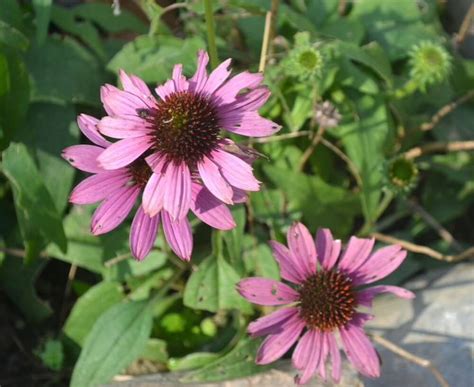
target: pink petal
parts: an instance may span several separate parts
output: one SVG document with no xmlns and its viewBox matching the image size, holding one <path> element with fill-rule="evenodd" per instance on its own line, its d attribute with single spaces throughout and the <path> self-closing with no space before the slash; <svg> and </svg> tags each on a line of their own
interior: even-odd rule
<svg viewBox="0 0 474 387">
<path fill-rule="evenodd" d="M 251 277 L 241 280 L 237 285 L 237 289 L 240 294 L 250 302 L 261 305 L 282 305 L 291 303 L 298 300 L 299 296 L 298 292 L 286 285 L 278 281 L 270 279 L 258 277 Z"/>
<path fill-rule="evenodd" d="M 222 150 L 216 150 L 212 152 L 211 156 L 215 164 L 220 168 L 222 175 L 231 185 L 244 190 L 253 191 L 258 191 L 260 182 L 254 177 L 251 166 L 240 158 Z"/>
<path fill-rule="evenodd" d="M 85 172 L 94 173 L 99 173 L 105 170 L 99 165 L 98 158 L 104 150 L 104 148 L 93 145 L 88 145 L 82 144 L 80 145 L 76 145 L 65 148 L 62 153 L 62 157 L 67 161 L 73 166 L 78 169 Z"/>
<path fill-rule="evenodd" d="M 334 240 L 331 232 L 328 228 L 324 228 L 317 231 L 316 240 L 316 249 L 318 260 L 324 269 L 329 270 L 333 268 L 336 263 L 340 253 L 341 249 L 341 240 Z"/>
<path fill-rule="evenodd" d="M 150 217 L 145 214 L 141 206 L 140 205 L 133 220 L 130 232 L 130 246 L 133 256 L 138 260 L 143 260 L 150 252 L 154 244 L 158 230 L 159 222 L 159 216 Z"/>
<path fill-rule="evenodd" d="M 114 192 L 113 194 L 106 198 L 96 210 L 92 218 L 91 230 L 94 235 L 100 235 L 108 232 L 112 230 L 122 223 L 131 210 L 139 194 L 140 190 L 137 186 L 132 186 Z"/>
<path fill-rule="evenodd" d="M 301 222 L 297 222 L 292 225 L 288 231 L 287 236 L 289 248 L 291 255 L 295 261 L 299 262 L 298 266 L 301 268 L 306 278 L 310 276 L 316 272 L 316 250 L 314 240 L 306 227 Z"/>
<path fill-rule="evenodd" d="M 177 256 L 186 261 L 189 261 L 191 257 L 193 245 L 193 240 L 191 228 L 189 221 L 185 218 L 174 222 L 166 211 L 162 211 L 161 214 L 165 236 L 168 243 Z"/>
<path fill-rule="evenodd" d="M 247 330 L 249 334 L 253 337 L 263 336 L 270 334 L 276 334 L 282 332 L 284 324 L 289 318 L 293 317 L 299 313 L 299 309 L 294 307 L 289 308 L 283 308 L 276 311 L 266 316 L 260 318 L 250 323 Z"/>
<path fill-rule="evenodd" d="M 207 81 L 207 73 L 206 68 L 209 61 L 209 57 L 206 51 L 200 50 L 198 53 L 198 60 L 197 69 L 195 73 L 188 83 L 190 83 L 189 88 L 192 91 L 196 93 L 200 93 L 204 87 Z"/>
<path fill-rule="evenodd" d="M 158 86 L 155 90 L 155 91 L 159 97 L 163 100 L 164 100 L 170 95 L 176 92 L 175 88 L 175 84 L 173 80 L 168 80 L 162 85 Z"/>
<path fill-rule="evenodd" d="M 191 205 L 191 175 L 188 166 L 184 162 L 176 166 L 174 163 L 170 163 L 167 168 L 164 177 L 164 190 L 163 207 L 170 214 L 173 219 L 183 219 L 187 214 Z"/>
<path fill-rule="evenodd" d="M 218 199 L 227 204 L 234 204 L 232 199 L 234 194 L 233 190 L 231 186 L 222 176 L 217 165 L 213 163 L 210 159 L 204 156 L 202 161 L 197 164 L 199 173 L 202 179 L 204 184 L 214 196 L 216 196 Z"/>
<path fill-rule="evenodd" d="M 151 130 L 148 123 L 140 117 L 128 115 L 129 116 L 115 117 L 107 116 L 101 119 L 98 125 L 99 131 L 103 134 L 110 137 L 119 139 L 136 137 L 140 137 L 149 134 Z"/>
<path fill-rule="evenodd" d="M 359 304 L 367 307 L 371 307 L 374 297 L 382 293 L 391 293 L 398 297 L 406 299 L 411 299 L 415 298 L 415 294 L 409 290 L 399 287 L 395 286 L 383 285 L 375 286 L 357 292 L 357 300 Z"/>
<path fill-rule="evenodd" d="M 248 194 L 244 191 L 235 187 L 232 187 L 233 193 L 232 200 L 234 204 L 243 203 L 245 203 L 248 199 Z"/>
<path fill-rule="evenodd" d="M 252 89 L 258 86 L 263 80 L 263 73 L 257 73 L 255 74 L 247 72 L 243 72 L 238 74 L 232 78 L 223 85 L 214 93 L 214 97 L 217 99 L 220 104 L 226 104 L 234 101 L 236 97 L 242 89 L 250 88 Z"/>
<path fill-rule="evenodd" d="M 313 347 L 316 331 L 312 329 L 310 329 L 301 337 L 296 346 L 292 356 L 292 361 L 293 367 L 300 370 L 306 367 L 310 359 L 310 358 L 317 349 Z"/>
<path fill-rule="evenodd" d="M 213 195 L 212 195 L 208 189 L 201 185 L 193 182 L 192 185 L 192 192 L 191 209 L 196 216 L 205 223 L 217 229 L 224 230 L 229 230 L 235 227 L 236 225 L 231 212 L 228 207 Z"/>
<path fill-rule="evenodd" d="M 119 74 L 120 79 L 123 87 L 126 92 L 129 92 L 138 96 L 145 101 L 149 100 L 151 103 L 155 104 L 156 102 L 148 87 L 145 82 L 138 77 L 134 75 L 129 75 L 124 71 L 120 69 Z"/>
<path fill-rule="evenodd" d="M 221 124 L 223 128 L 233 133 L 253 137 L 263 137 L 272 135 L 281 129 L 281 127 L 272 121 L 261 117 L 257 112 L 251 111 L 239 114 L 229 115 L 221 120 Z"/>
<path fill-rule="evenodd" d="M 304 282 L 306 278 L 304 273 L 301 269 L 300 271 L 298 266 L 294 263 L 288 248 L 282 244 L 276 241 L 270 241 L 269 243 L 273 251 L 273 254 L 280 267 L 280 273 L 282 278 L 293 283 L 298 284 Z"/>
<path fill-rule="evenodd" d="M 120 116 L 127 115 L 137 115 L 137 111 L 144 109 L 148 109 L 154 106 L 153 101 L 145 100 L 136 95 L 126 91 L 124 91 L 110 85 L 105 86 L 102 86 L 101 93 L 102 101 L 105 108 L 109 115 L 116 115 Z"/>
<path fill-rule="evenodd" d="M 379 358 L 375 349 L 361 327 L 356 325 L 351 322 L 345 327 L 340 329 L 340 334 L 347 357 L 359 372 L 368 377 L 376 378 L 380 376 L 380 363 Z"/>
<path fill-rule="evenodd" d="M 401 247 L 397 245 L 392 245 L 380 249 L 370 256 L 358 270 L 353 273 L 354 283 L 356 285 L 368 284 L 376 281 L 389 275 L 401 265 L 405 259 L 407 254 L 405 250 L 401 250 Z"/>
<path fill-rule="evenodd" d="M 104 199 L 111 194 L 122 187 L 130 180 L 130 176 L 126 170 L 117 170 L 115 171 L 108 171 L 93 175 L 85 179 L 74 188 L 70 196 L 70 202 L 79 205 L 95 203 Z"/>
<path fill-rule="evenodd" d="M 309 346 L 311 349 L 308 353 L 307 359 L 301 359 L 306 361 L 302 368 L 303 370 L 302 376 L 298 375 L 295 379 L 296 384 L 304 384 L 308 382 L 315 373 L 318 368 L 321 357 L 322 351 L 322 340 L 323 334 L 315 330 L 311 330 L 309 335 L 308 340 L 310 340 Z"/>
<path fill-rule="evenodd" d="M 164 180 L 161 174 L 152 173 L 144 189 L 142 199 L 142 205 L 145 213 L 150 217 L 154 217 L 162 210 L 164 197 L 165 187 Z"/>
<path fill-rule="evenodd" d="M 185 91 L 188 89 L 188 83 L 182 73 L 183 68 L 182 64 L 176 64 L 173 69 L 172 78 L 174 82 L 176 92 L 180 92 Z"/>
<path fill-rule="evenodd" d="M 168 164 L 166 157 L 162 154 L 158 152 L 156 152 L 146 157 L 145 159 L 147 163 L 154 172 L 158 174 L 164 174 L 166 165 Z"/>
<path fill-rule="evenodd" d="M 342 372 L 342 366 L 340 352 L 335 338 L 333 334 L 328 334 L 327 336 L 329 347 L 330 355 L 332 363 L 332 378 L 335 383 L 339 383 L 341 378 Z"/>
<path fill-rule="evenodd" d="M 343 270 L 348 273 L 352 273 L 356 272 L 359 267 L 366 261 L 370 254 L 373 248 L 375 239 L 363 239 L 355 237 L 351 237 L 342 257 L 338 264 L 338 268 Z"/>
<path fill-rule="evenodd" d="M 219 65 L 216 69 L 211 72 L 203 89 L 203 92 L 207 94 L 211 94 L 222 85 L 229 76 L 231 72 L 229 68 L 231 61 L 231 59 L 227 59 Z"/>
<path fill-rule="evenodd" d="M 256 363 L 261 365 L 270 363 L 280 358 L 286 353 L 299 337 L 305 325 L 304 321 L 301 320 L 299 316 L 296 313 L 294 316 L 289 318 L 284 324 L 280 333 L 273 335 L 269 335 L 263 342 L 258 351 L 256 358 Z"/>
<path fill-rule="evenodd" d="M 321 344 L 321 354 L 319 362 L 318 371 L 322 379 L 325 381 L 327 380 L 326 373 L 326 361 L 328 356 L 329 350 L 328 336 L 332 334 L 333 333 L 322 333 Z"/>
<path fill-rule="evenodd" d="M 240 94 L 236 96 L 235 101 L 223 106 L 219 107 L 219 114 L 222 119 L 226 119 L 227 118 L 231 119 L 236 116 L 239 117 L 244 113 L 250 111 L 256 111 L 263 106 L 270 97 L 271 93 L 267 87 L 259 87 L 244 94 Z"/>
<path fill-rule="evenodd" d="M 124 167 L 130 164 L 143 154 L 151 145 L 151 137 L 147 136 L 141 136 L 143 137 L 127 138 L 114 143 L 105 150 L 98 158 L 100 165 L 107 170 L 116 169 Z"/>
<path fill-rule="evenodd" d="M 104 148 L 108 147 L 111 143 L 102 137 L 98 131 L 97 126 L 99 121 L 97 118 L 84 114 L 80 114 L 77 119 L 77 123 L 82 133 L 92 142 L 96 145 Z"/>
</svg>

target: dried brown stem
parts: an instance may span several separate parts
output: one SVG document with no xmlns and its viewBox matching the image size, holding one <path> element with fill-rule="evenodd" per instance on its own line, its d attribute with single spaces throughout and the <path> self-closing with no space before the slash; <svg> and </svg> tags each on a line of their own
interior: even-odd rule
<svg viewBox="0 0 474 387">
<path fill-rule="evenodd" d="M 466 259 L 470 259 L 474 258 L 474 247 L 471 247 L 456 255 L 444 255 L 437 251 L 426 246 L 420 245 L 380 233 L 375 232 L 370 235 L 380 241 L 391 244 L 397 244 L 409 251 L 416 253 L 422 254 L 441 261 L 448 262 L 456 262 L 461 261 Z"/>
<path fill-rule="evenodd" d="M 267 143 L 281 141 L 289 139 L 297 138 L 301 137 L 308 136 L 313 132 L 311 131 L 300 131 L 298 132 L 293 132 L 280 135 L 261 138 L 255 138 L 250 141 L 253 143 Z"/>
<path fill-rule="evenodd" d="M 266 14 L 264 32 L 259 65 L 258 71 L 263 73 L 265 69 L 267 58 L 268 49 L 269 49 L 271 31 L 272 17 L 272 12 L 268 11 Z"/>
<path fill-rule="evenodd" d="M 117 256 L 103 263 L 106 268 L 109 268 L 131 257 L 131 255 L 130 253 L 126 253 Z"/>
<path fill-rule="evenodd" d="M 472 90 L 467 93 L 456 100 L 444 106 L 439 110 L 436 113 L 429 122 L 422 124 L 418 129 L 422 131 L 427 131 L 431 130 L 446 116 L 451 113 L 462 104 L 466 102 L 474 96 L 474 90 Z"/>
<path fill-rule="evenodd" d="M 404 359 L 415 364 L 425 368 L 429 369 L 442 387 L 449 387 L 449 384 L 442 374 L 435 366 L 430 360 L 417 356 L 409 352 L 383 337 L 375 334 L 370 334 L 370 337 L 377 343 Z"/>
<path fill-rule="evenodd" d="M 407 159 L 414 159 L 427 154 L 441 152 L 454 152 L 463 151 L 474 150 L 474 141 L 455 141 L 453 142 L 436 142 L 430 143 L 417 147 L 415 147 L 409 150 L 404 154 Z"/>
<path fill-rule="evenodd" d="M 299 171 L 303 171 L 305 167 L 306 164 L 310 158 L 318 144 L 320 143 L 323 135 L 326 129 L 322 126 L 320 126 L 318 130 L 314 135 L 312 140 L 310 144 L 303 154 L 300 160 L 298 168 Z"/>
<path fill-rule="evenodd" d="M 457 45 L 463 44 L 462 43 L 468 34 L 472 21 L 473 23 L 474 17 L 474 4 L 472 4 L 463 20 L 458 33 L 456 35 L 455 41 Z"/>
<path fill-rule="evenodd" d="M 2 252 L 9 255 L 20 258 L 24 258 L 26 255 L 26 251 L 21 249 L 13 248 L 0 247 L 0 252 Z M 43 258 L 47 258 L 50 257 L 47 253 L 43 252 L 39 254 L 39 257 Z"/>
</svg>

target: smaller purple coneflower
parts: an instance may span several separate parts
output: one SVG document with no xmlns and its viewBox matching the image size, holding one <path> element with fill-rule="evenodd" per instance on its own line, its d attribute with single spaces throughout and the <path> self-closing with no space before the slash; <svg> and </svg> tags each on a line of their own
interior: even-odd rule
<svg viewBox="0 0 474 387">
<path fill-rule="evenodd" d="M 326 361 L 330 358 L 332 362 L 332 378 L 337 384 L 341 376 L 341 357 L 335 334 L 338 332 L 342 345 L 349 360 L 361 374 L 374 378 L 380 376 L 380 361 L 377 352 L 364 332 L 364 324 L 374 316 L 356 310 L 360 306 L 370 308 L 374 297 L 380 293 L 389 292 L 403 298 L 414 298 L 414 293 L 399 287 L 382 285 L 360 288 L 385 277 L 399 267 L 406 257 L 406 252 L 397 245 L 391 245 L 380 249 L 373 253 L 374 239 L 351 238 L 341 257 L 341 242 L 334 239 L 329 229 L 318 229 L 315 242 L 305 226 L 296 222 L 290 229 L 287 236 L 289 248 L 275 241 L 270 242 L 275 257 L 279 264 L 282 278 L 296 285 L 291 286 L 275 280 L 257 277 L 242 279 L 237 286 L 239 293 L 252 303 L 269 306 L 291 304 L 251 323 L 247 329 L 251 336 L 267 336 L 260 347 L 256 359 L 257 364 L 268 364 L 280 358 L 298 341 L 292 356 L 293 366 L 302 372 L 296 378 L 296 383 L 305 384 L 316 373 L 326 380 Z"/>
<path fill-rule="evenodd" d="M 71 165 L 80 170 L 92 174 L 76 186 L 70 195 L 70 202 L 79 205 L 90 204 L 101 202 L 93 215 L 91 225 L 91 231 L 95 236 L 108 233 L 120 225 L 128 215 L 142 192 L 144 198 L 153 193 L 143 189 L 153 177 L 152 171 L 143 158 L 138 158 L 125 167 L 113 170 L 105 170 L 97 161 L 98 156 L 113 143 L 108 142 L 98 131 L 96 126 L 100 120 L 82 113 L 78 118 L 78 125 L 82 132 L 94 145 L 88 144 L 75 145 L 64 149 L 63 156 Z M 182 259 L 189 260 L 191 256 L 193 244 L 191 228 L 187 217 L 174 220 L 167 211 L 163 209 L 161 201 L 155 201 L 154 216 L 148 216 L 140 205 L 134 217 L 130 233 L 130 245 L 133 256 L 139 260 L 144 259 L 150 252 L 155 241 L 160 223 L 162 224 L 166 239 L 173 251 Z M 226 230 L 236 226 L 231 213 L 225 204 L 218 200 L 201 184 L 196 181 L 191 182 L 191 197 L 190 208 L 199 219 L 211 226 L 219 229 Z M 235 202 L 245 200 L 245 195 L 235 196 Z"/>
</svg>

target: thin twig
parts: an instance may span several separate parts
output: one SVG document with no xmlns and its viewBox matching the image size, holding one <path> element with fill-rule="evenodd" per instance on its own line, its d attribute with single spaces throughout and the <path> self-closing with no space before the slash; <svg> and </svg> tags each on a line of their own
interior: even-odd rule
<svg viewBox="0 0 474 387">
<path fill-rule="evenodd" d="M 458 33 L 456 34 L 455 41 L 457 45 L 463 44 L 462 43 L 468 34 L 472 21 L 474 18 L 474 4 L 472 4 L 463 20 Z"/>
<path fill-rule="evenodd" d="M 254 143 L 267 143 L 280 141 L 290 139 L 308 136 L 313 132 L 309 131 L 300 131 L 298 132 L 293 132 L 280 135 L 261 138 L 253 138 L 251 142 Z"/>
<path fill-rule="evenodd" d="M 117 256 L 103 263 L 106 268 L 109 268 L 131 257 L 131 255 L 130 253 L 126 253 Z"/>
<path fill-rule="evenodd" d="M 264 73 L 267 57 L 267 53 L 269 48 L 270 40 L 271 29 L 272 19 L 272 12 L 268 11 L 266 14 L 264 32 L 260 58 L 259 67 L 258 71 Z"/>
<path fill-rule="evenodd" d="M 430 143 L 417 147 L 415 147 L 409 150 L 404 154 L 407 159 L 414 159 L 419 157 L 430 153 L 443 152 L 454 152 L 463 151 L 474 150 L 474 140 L 469 141 L 465 141 L 443 142 L 436 142 Z"/>
<path fill-rule="evenodd" d="M 418 128 L 422 131 L 427 131 L 431 130 L 446 116 L 451 113 L 462 104 L 466 102 L 474 96 L 474 90 L 472 90 L 467 93 L 456 100 L 444 106 L 436 112 L 436 114 L 431 118 L 429 122 L 424 123 Z"/>
<path fill-rule="evenodd" d="M 441 261 L 448 262 L 458 262 L 466 259 L 470 259 L 474 258 L 474 247 L 471 247 L 456 255 L 444 255 L 437 251 L 433 249 L 426 246 L 420 245 L 377 232 L 371 234 L 371 236 L 380 241 L 391 244 L 397 244 L 409 251 L 416 253 L 422 254 Z"/>
<path fill-rule="evenodd" d="M 161 10 L 161 12 L 160 17 L 161 17 L 166 13 L 176 9 L 182 8 L 186 8 L 190 5 L 186 2 L 180 2 L 178 3 L 174 3 L 167 6 Z"/>
<path fill-rule="evenodd" d="M 16 248 L 12 248 L 0 247 L 0 252 L 2 252 L 9 255 L 20 258 L 24 258 L 26 255 L 26 251 L 21 249 Z M 45 258 L 51 257 L 45 252 L 41 252 L 38 257 Z"/>
<path fill-rule="evenodd" d="M 74 279 L 76 275 L 78 266 L 75 264 L 71 264 L 70 267 L 68 274 L 67 281 L 65 287 L 61 305 L 59 316 L 59 321 L 62 325 L 64 318 L 66 306 L 66 301 L 71 289 L 72 282 Z"/>
<path fill-rule="evenodd" d="M 377 343 L 404 359 L 415 364 L 425 368 L 429 369 L 442 387 L 449 387 L 449 384 L 442 374 L 430 360 L 417 356 L 413 354 L 398 346 L 392 342 L 378 335 L 370 334 L 370 337 Z"/>
<path fill-rule="evenodd" d="M 298 168 L 299 171 L 303 171 L 305 167 L 306 164 L 313 153 L 318 144 L 320 143 L 323 135 L 325 131 L 325 127 L 321 126 L 320 126 L 314 136 L 310 144 L 301 157 Z"/>
<path fill-rule="evenodd" d="M 407 203 L 410 208 L 420 215 L 420 216 L 425 222 L 427 224 L 435 230 L 436 230 L 440 237 L 449 244 L 454 246 L 458 251 L 463 251 L 461 246 L 450 232 L 439 223 L 430 213 L 426 211 L 423 207 L 413 200 L 408 200 Z"/>
<path fill-rule="evenodd" d="M 279 10 L 280 0 L 272 0 L 270 12 L 271 12 L 271 22 L 270 33 L 269 42 L 270 40 L 267 56 L 267 58 L 271 57 L 273 53 L 273 45 L 272 43 L 276 35 L 277 24 L 278 14 Z"/>
</svg>

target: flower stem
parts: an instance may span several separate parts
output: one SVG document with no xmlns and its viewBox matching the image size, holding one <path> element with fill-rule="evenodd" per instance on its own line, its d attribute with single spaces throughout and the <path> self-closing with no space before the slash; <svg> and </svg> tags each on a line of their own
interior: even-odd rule
<svg viewBox="0 0 474 387">
<path fill-rule="evenodd" d="M 211 64 L 212 68 L 217 67 L 218 63 L 218 59 L 215 35 L 215 28 L 213 10 L 211 0 L 204 0 L 205 10 L 205 14 L 207 30 L 208 40 L 208 46 Z"/>
</svg>

